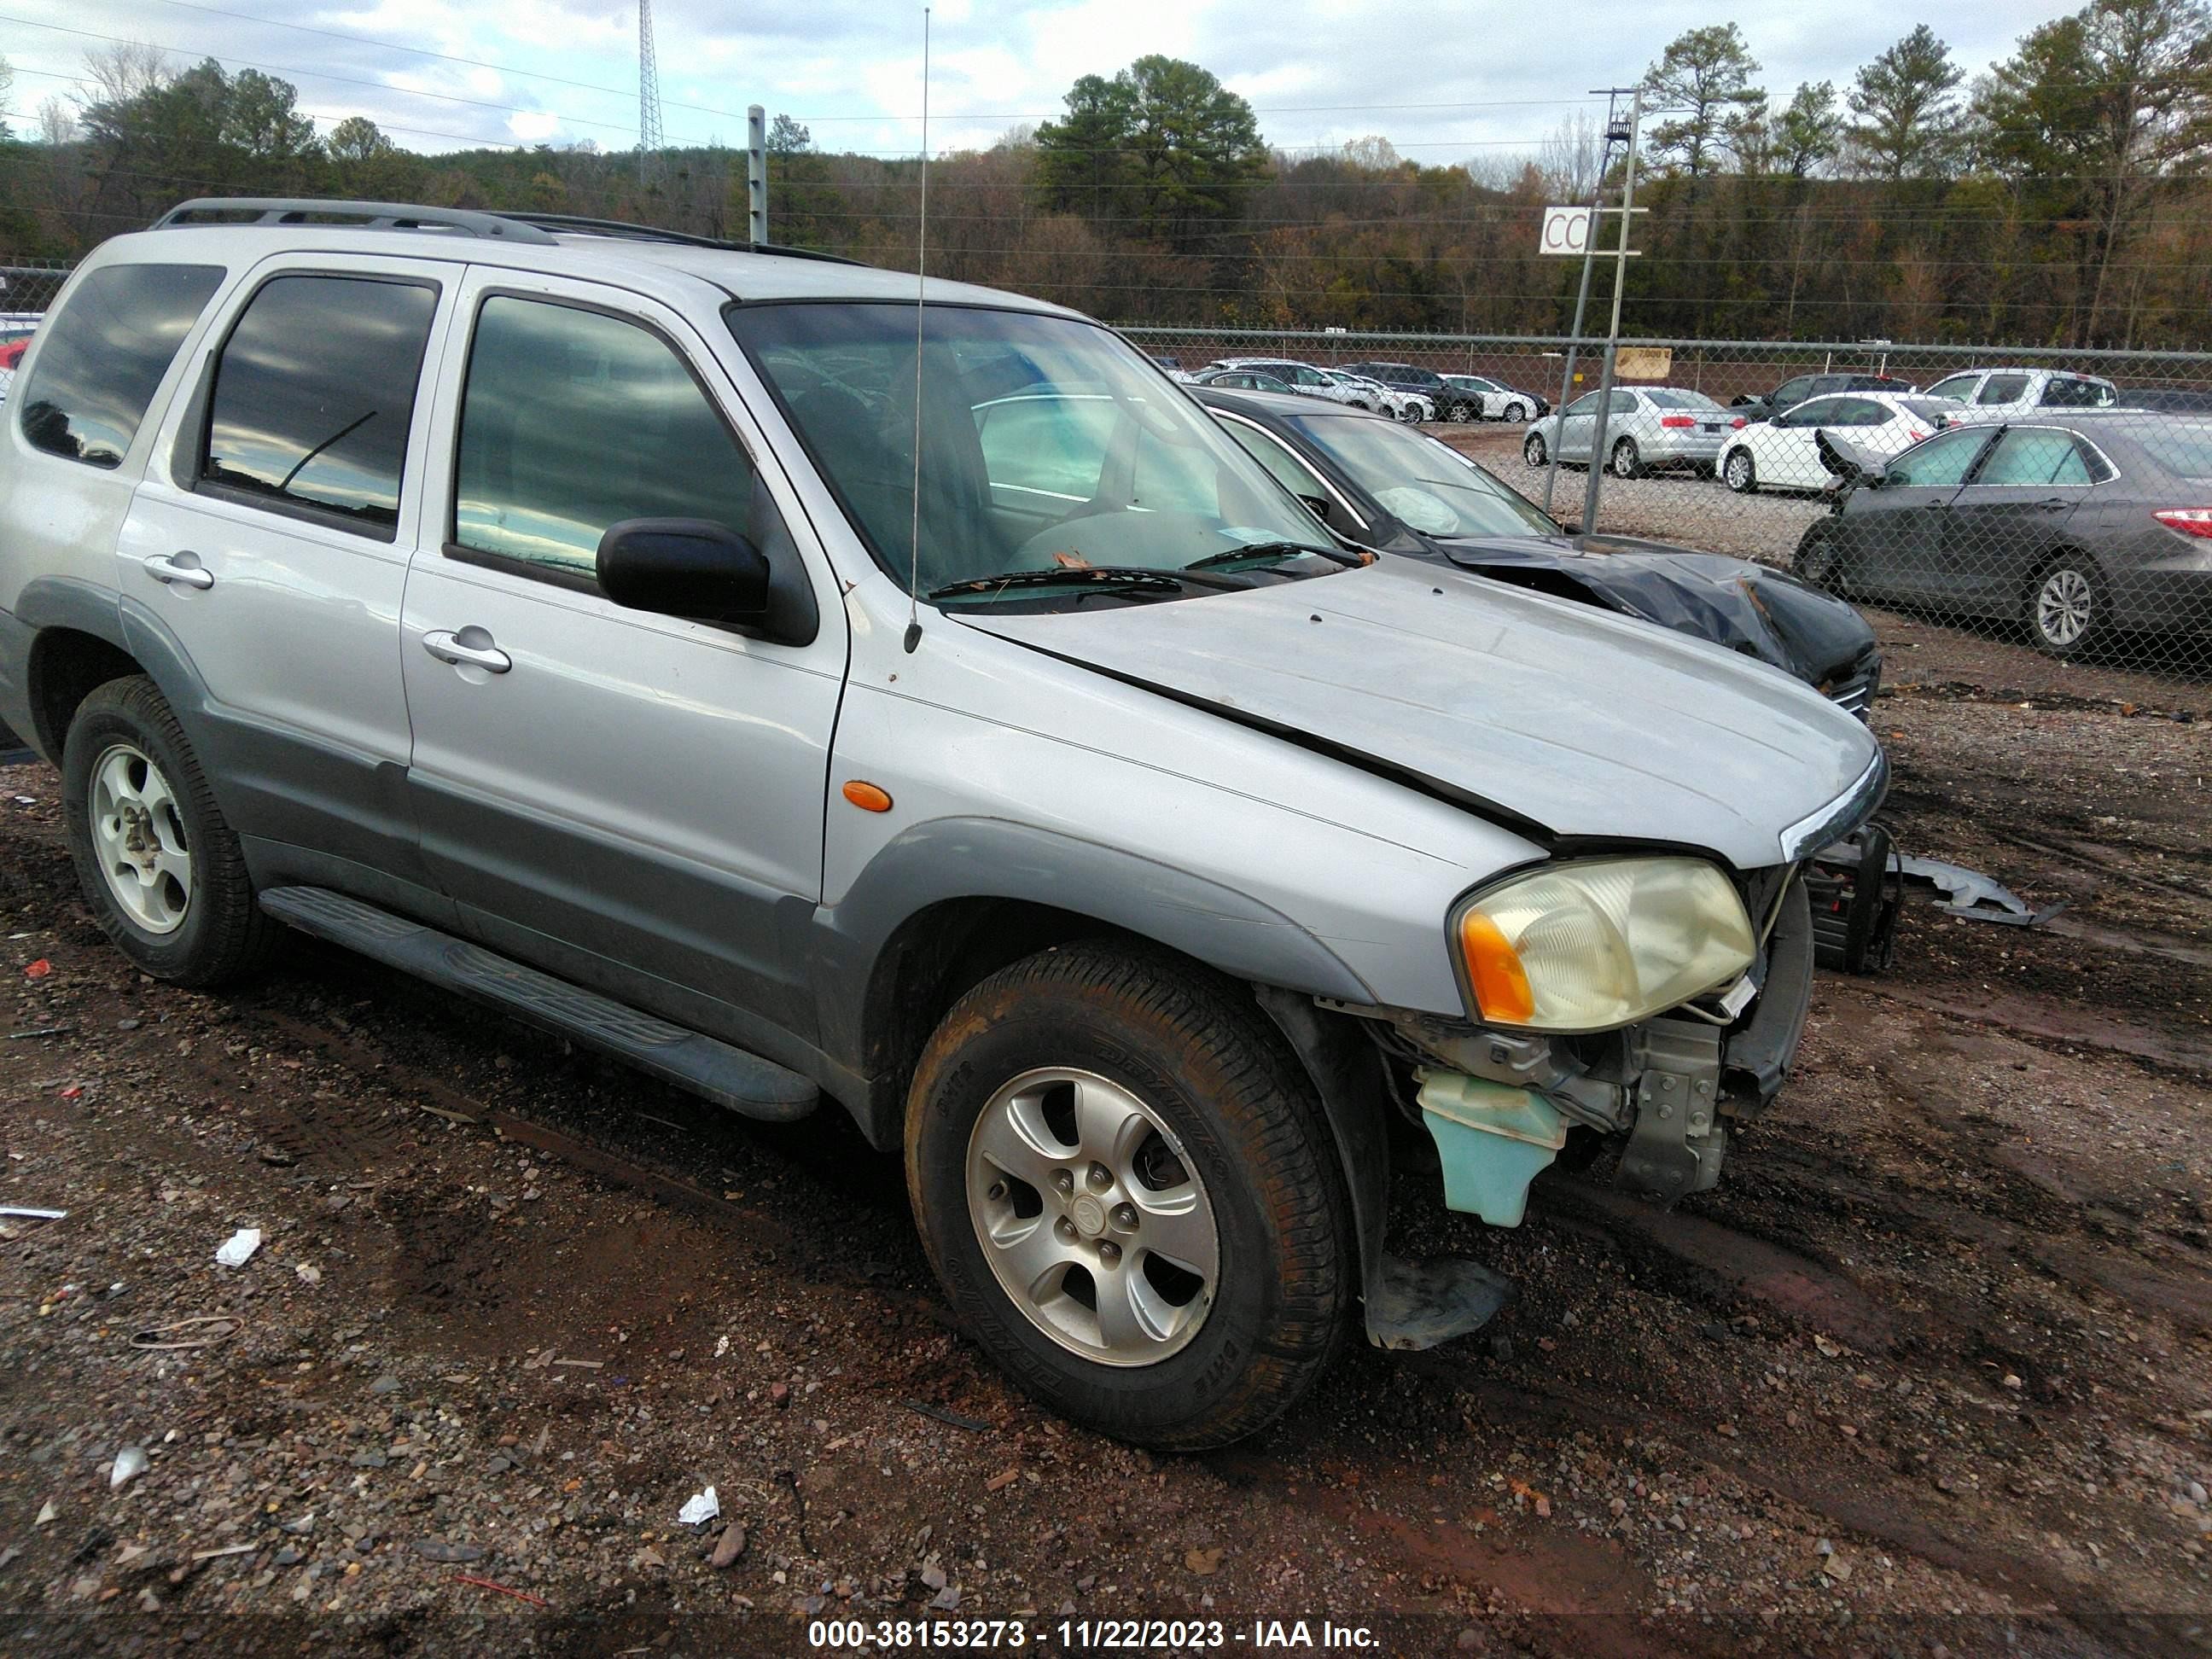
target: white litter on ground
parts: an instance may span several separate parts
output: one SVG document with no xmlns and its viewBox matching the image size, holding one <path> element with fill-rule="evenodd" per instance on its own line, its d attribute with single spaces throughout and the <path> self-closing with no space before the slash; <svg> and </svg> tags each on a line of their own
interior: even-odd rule
<svg viewBox="0 0 2212 1659">
<path fill-rule="evenodd" d="M 678 1512 L 678 1523 L 684 1525 L 694 1525 L 717 1517 L 720 1512 L 716 1487 L 710 1486 L 687 1500 Z"/>
<path fill-rule="evenodd" d="M 244 1228 L 238 1231 L 214 1252 L 216 1264 L 228 1267 L 237 1267 L 245 1265 L 259 1249 L 264 1237 L 258 1229 Z"/>
</svg>

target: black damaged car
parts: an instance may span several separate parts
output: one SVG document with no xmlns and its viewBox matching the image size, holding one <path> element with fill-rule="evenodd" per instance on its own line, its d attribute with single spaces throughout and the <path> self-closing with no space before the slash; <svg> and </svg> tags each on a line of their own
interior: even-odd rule
<svg viewBox="0 0 2212 1659">
<path fill-rule="evenodd" d="M 1742 559 L 1630 538 L 1582 534 L 1553 520 L 1486 469 L 1431 436 L 1380 416 L 1310 399 L 1193 386 L 1190 392 L 1257 459 L 1339 535 L 1376 551 L 1447 561 L 1460 568 L 1668 627 L 1758 658 L 1788 672 L 1863 718 L 1878 687 L 1882 660 L 1872 627 L 1850 605 L 1785 573 Z"/>
</svg>

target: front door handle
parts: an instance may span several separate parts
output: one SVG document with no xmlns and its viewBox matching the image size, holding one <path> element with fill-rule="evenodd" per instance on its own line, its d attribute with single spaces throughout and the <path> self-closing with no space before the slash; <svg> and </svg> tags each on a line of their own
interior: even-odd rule
<svg viewBox="0 0 2212 1659">
<path fill-rule="evenodd" d="M 509 655 L 493 646 L 489 634 L 472 625 L 458 632 L 437 630 L 424 633 L 422 642 L 424 649 L 438 659 L 454 665 L 473 666 L 491 673 L 505 673 L 513 666 Z"/>
<path fill-rule="evenodd" d="M 176 584 L 203 590 L 211 587 L 216 580 L 213 573 L 199 564 L 196 555 L 186 552 L 173 556 L 150 556 L 143 561 L 147 572 L 157 581 L 165 585 Z M 184 559 L 192 560 L 189 565 L 177 562 Z"/>
<path fill-rule="evenodd" d="M 2036 503 L 2037 507 L 2045 512 L 2055 512 L 2067 510 L 2075 504 L 2072 501 L 2063 498 L 2047 498 Z"/>
</svg>

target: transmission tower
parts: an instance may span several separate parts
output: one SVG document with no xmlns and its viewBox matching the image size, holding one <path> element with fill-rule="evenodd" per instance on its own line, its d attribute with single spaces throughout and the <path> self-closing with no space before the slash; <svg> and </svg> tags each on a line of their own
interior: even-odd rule
<svg viewBox="0 0 2212 1659">
<path fill-rule="evenodd" d="M 639 0 L 638 13 L 640 78 L 639 178 L 642 184 L 651 184 L 659 168 L 659 153 L 665 145 L 650 0 Z"/>
</svg>

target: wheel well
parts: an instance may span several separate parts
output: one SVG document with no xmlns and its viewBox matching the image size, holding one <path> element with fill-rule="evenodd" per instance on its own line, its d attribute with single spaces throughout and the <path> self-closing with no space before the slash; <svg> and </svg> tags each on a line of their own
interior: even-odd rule
<svg viewBox="0 0 2212 1659">
<path fill-rule="evenodd" d="M 926 907 L 899 925 L 882 948 L 867 992 L 864 1016 L 866 1069 L 881 1088 L 888 1085 L 902 1112 L 906 1084 L 929 1036 L 960 996 L 997 970 L 1041 951 L 1084 939 L 1137 937 L 1081 914 L 1027 901 L 973 897 L 950 900 Z"/>
<path fill-rule="evenodd" d="M 57 628 L 43 630 L 33 643 L 29 659 L 27 689 L 40 745 L 58 764 L 65 736 L 78 707 L 94 689 L 115 679 L 143 673 L 143 666 L 123 650 L 102 638 L 76 629 Z"/>
</svg>

